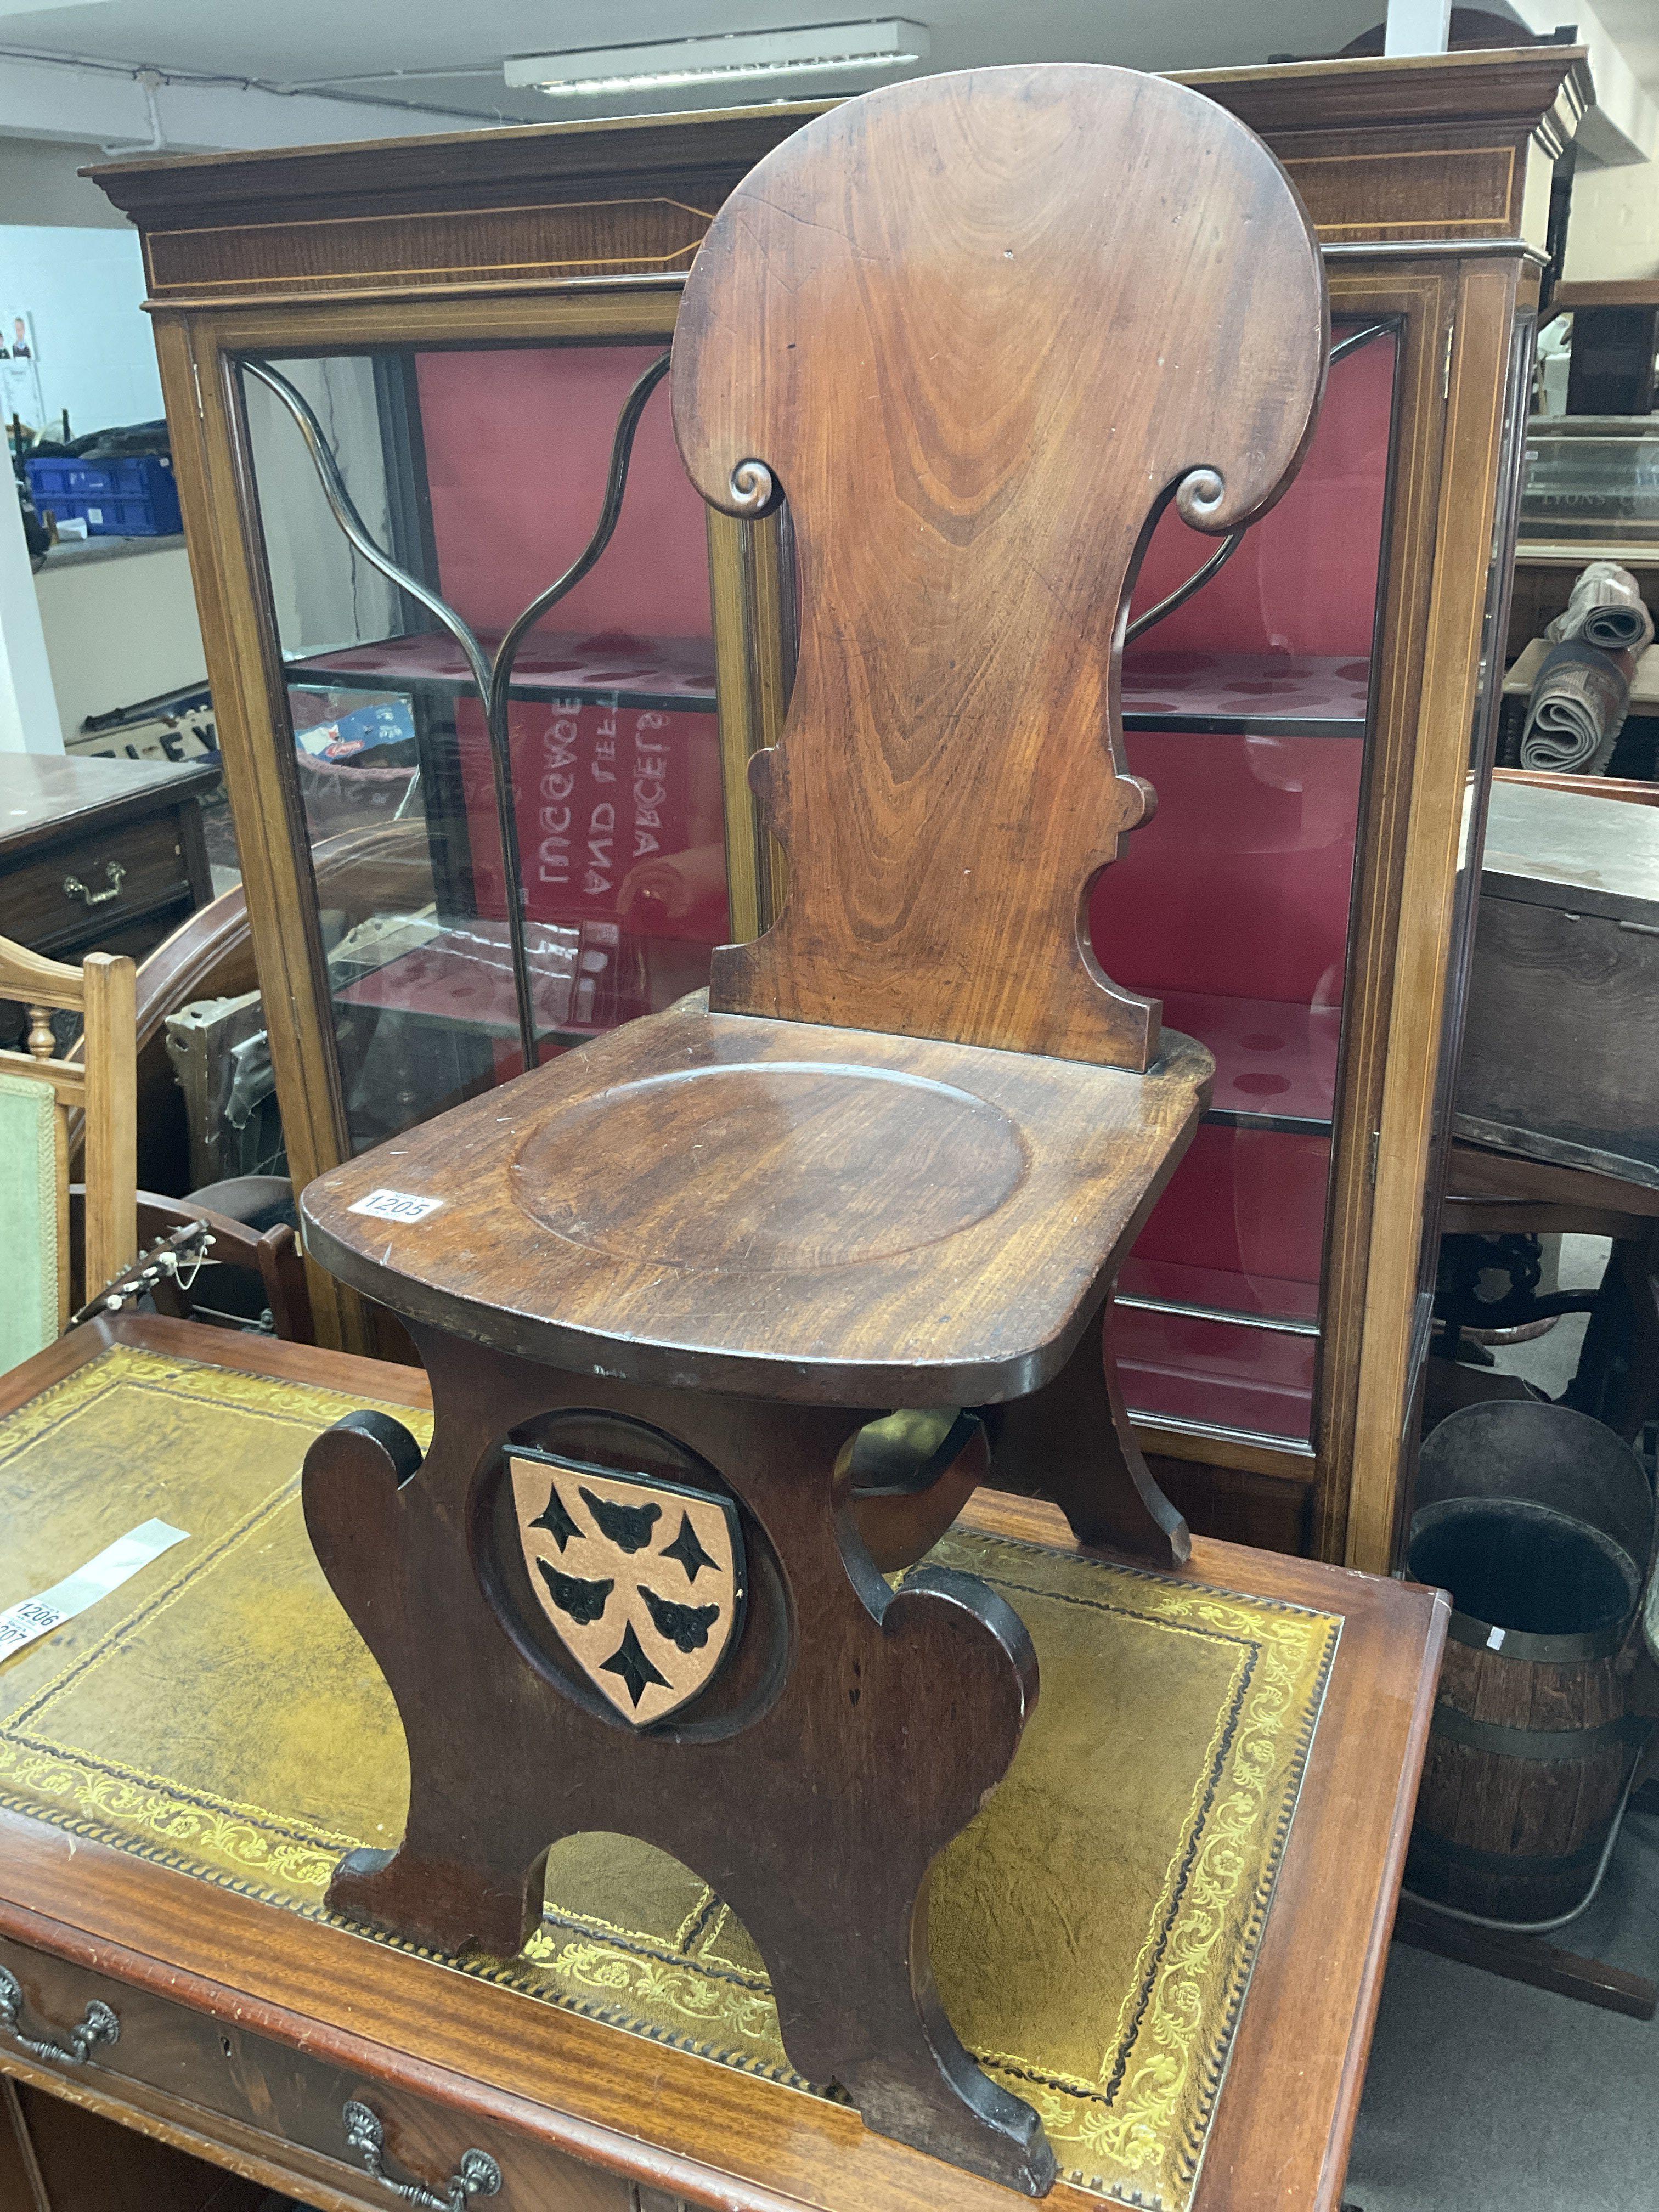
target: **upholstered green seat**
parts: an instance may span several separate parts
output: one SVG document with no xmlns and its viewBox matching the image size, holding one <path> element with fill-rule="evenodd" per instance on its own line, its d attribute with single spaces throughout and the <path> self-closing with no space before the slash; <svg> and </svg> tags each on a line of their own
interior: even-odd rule
<svg viewBox="0 0 1659 2212">
<path fill-rule="evenodd" d="M 60 1252 L 58 1181 L 63 1170 L 56 1156 L 54 1093 L 46 1084 L 0 1071 L 0 1374 L 31 1357 L 56 1338 L 60 1326 L 60 1268 L 67 1265 L 67 1255 Z"/>
</svg>

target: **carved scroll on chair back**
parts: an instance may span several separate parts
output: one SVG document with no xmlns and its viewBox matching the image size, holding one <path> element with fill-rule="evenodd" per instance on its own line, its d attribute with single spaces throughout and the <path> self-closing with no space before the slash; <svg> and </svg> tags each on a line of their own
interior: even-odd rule
<svg viewBox="0 0 1659 2212">
<path fill-rule="evenodd" d="M 1152 799 L 1123 770 L 1115 730 L 1115 658 L 1137 550 L 1170 496 L 1203 526 L 1224 531 L 1271 501 L 1306 446 L 1327 354 L 1319 256 L 1289 183 L 1243 126 L 1188 90 L 1111 70 L 1069 66 L 927 79 L 816 120 L 764 160 L 714 221 L 688 287 L 673 366 L 678 436 L 704 495 L 738 513 L 787 495 L 801 546 L 802 659 L 787 733 L 761 773 L 793 872 L 787 905 L 767 938 L 719 955 L 713 992 L 612 1032 L 319 1178 L 301 1201 L 311 1256 L 406 1320 L 432 1379 L 436 1425 L 428 1453 L 384 1413 L 356 1415 L 312 1446 L 303 1489 L 317 1556 L 395 1692 L 411 1759 L 410 1822 L 396 1854 L 352 1854 L 335 1874 L 330 1903 L 430 1944 L 511 1952 L 537 1927 L 549 1844 L 584 1830 L 624 1830 L 678 1856 L 725 1899 L 765 1957 L 789 2060 L 807 2080 L 841 2084 L 871 2126 L 1035 2194 L 1054 2165 L 1031 2106 L 981 2072 L 945 2017 L 927 1958 L 927 1870 L 1008 1770 L 1038 1685 L 1024 1624 L 982 1580 L 919 1562 L 988 1470 L 1056 1498 L 1080 1540 L 1178 1568 L 1188 1537 L 1135 1449 L 1101 1336 L 1115 1270 L 1194 1133 L 1214 1072 L 1207 1054 L 1099 974 L 1080 934 L 1087 884 Z"/>
<path fill-rule="evenodd" d="M 1088 947 L 1088 885 L 1154 802 L 1146 785 L 1126 775 L 1117 734 L 1116 655 L 1139 552 L 1168 496 L 1196 528 L 1227 532 L 1273 502 L 1309 441 L 1328 343 L 1323 288 L 1308 217 L 1274 158 L 1224 110 L 1152 77 L 1066 66 L 969 73 L 867 94 L 779 147 L 736 188 L 689 276 L 674 347 L 674 417 L 684 458 L 706 500 L 737 514 L 787 498 L 799 553 L 799 661 L 787 734 L 757 764 L 757 787 L 791 866 L 788 904 L 765 937 L 715 955 L 712 1007 L 938 1037 L 1143 1069 L 1158 1056 L 1159 1009 L 1111 987 Z"/>
</svg>

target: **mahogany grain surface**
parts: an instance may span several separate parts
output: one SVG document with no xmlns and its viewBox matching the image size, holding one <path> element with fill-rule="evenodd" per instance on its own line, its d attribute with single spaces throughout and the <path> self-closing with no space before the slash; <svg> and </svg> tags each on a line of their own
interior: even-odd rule
<svg viewBox="0 0 1659 2212">
<path fill-rule="evenodd" d="M 1170 82 L 1110 68 L 1060 64 L 977 70 L 880 90 L 820 117 L 759 161 L 720 210 L 689 274 L 674 340 L 674 426 L 690 475 L 711 506 L 740 514 L 787 497 L 799 561 L 800 644 L 784 736 L 749 772 L 790 866 L 787 904 L 763 937 L 715 953 L 710 1002 L 716 1009 L 939 1038 L 1144 1069 L 1158 1056 L 1158 1006 L 1113 987 L 1090 950 L 1085 916 L 1089 886 L 1156 803 L 1151 787 L 1124 772 L 1116 673 L 1127 598 L 1149 531 L 1169 499 L 1201 531 L 1230 532 L 1267 509 L 1294 475 L 1312 432 L 1329 345 L 1323 270 L 1308 215 L 1273 153 L 1223 108 Z"/>
<path fill-rule="evenodd" d="M 1146 1075 L 1043 1057 L 814 1024 L 709 1013 L 696 997 L 612 1032 L 526 1078 L 467 1103 L 313 1182 L 301 1202 L 308 1254 L 341 1279 L 416 1321 L 574 1372 L 848 1407 L 988 1403 L 1034 1390 L 1057 1373 L 1188 1141 L 1208 1095 L 1213 1062 L 1191 1039 L 1165 1032 L 1161 1061 Z M 378 1188 L 441 1202 L 425 1219 L 405 1224 L 353 1212 Z"/>
</svg>

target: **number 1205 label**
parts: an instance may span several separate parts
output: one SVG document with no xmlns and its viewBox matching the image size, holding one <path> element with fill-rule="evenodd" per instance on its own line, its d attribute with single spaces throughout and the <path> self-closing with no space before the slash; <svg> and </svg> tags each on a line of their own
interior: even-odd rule
<svg viewBox="0 0 1659 2212">
<path fill-rule="evenodd" d="M 349 1212 L 405 1224 L 417 1224 L 441 1207 L 445 1201 L 383 1188 L 374 1190 L 348 1208 Z"/>
</svg>

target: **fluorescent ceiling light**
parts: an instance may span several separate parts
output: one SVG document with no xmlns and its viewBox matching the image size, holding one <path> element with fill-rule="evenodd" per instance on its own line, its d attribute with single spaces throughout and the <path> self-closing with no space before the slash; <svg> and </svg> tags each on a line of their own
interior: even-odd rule
<svg viewBox="0 0 1659 2212">
<path fill-rule="evenodd" d="M 505 63 L 505 82 L 509 88 L 538 88 L 553 96 L 581 97 L 827 72 L 858 68 L 892 68 L 922 60 L 929 54 L 928 32 L 919 24 L 898 18 L 869 22 L 842 23 L 750 34 L 735 34 L 517 58 Z"/>
</svg>

